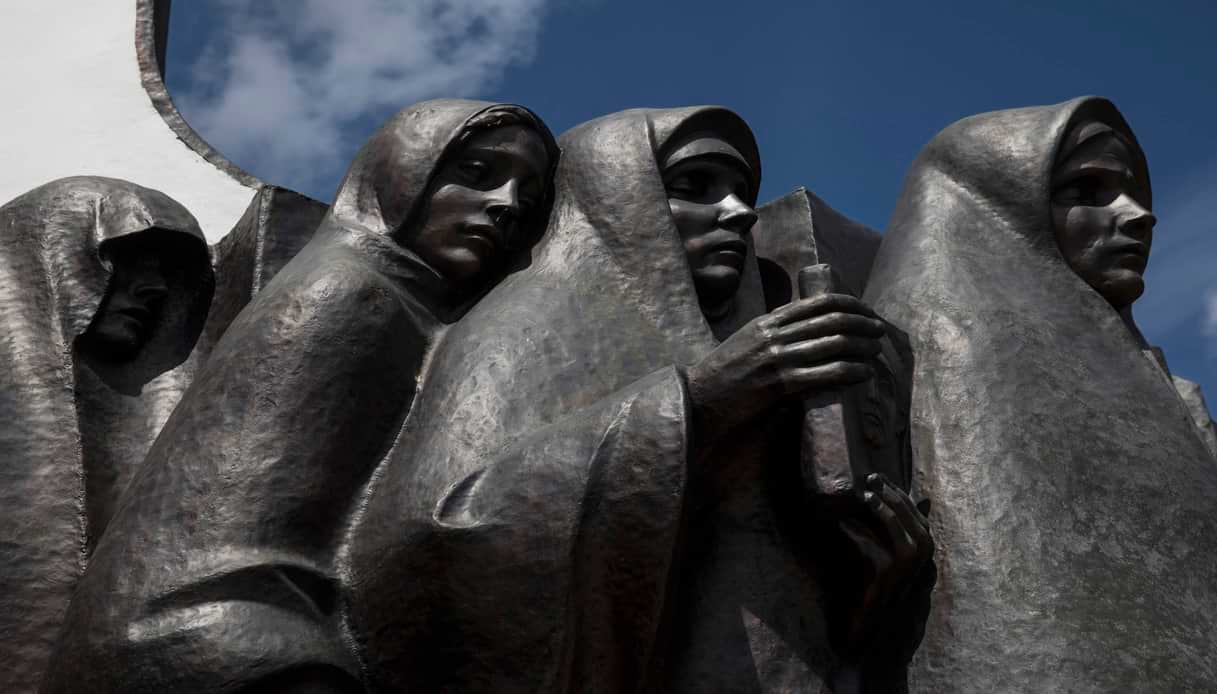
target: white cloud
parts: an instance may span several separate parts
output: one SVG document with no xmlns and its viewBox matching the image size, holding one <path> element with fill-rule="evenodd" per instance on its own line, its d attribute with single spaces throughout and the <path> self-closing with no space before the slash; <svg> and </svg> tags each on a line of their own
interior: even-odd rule
<svg viewBox="0 0 1217 694">
<path fill-rule="evenodd" d="M 188 120 L 216 149 L 270 182 L 305 189 L 329 178 L 333 169 L 342 169 L 359 142 L 350 142 L 350 124 L 370 116 L 381 117 L 415 101 L 441 96 L 472 97 L 493 86 L 507 67 L 533 60 L 545 0 L 213 0 L 221 25 L 215 40 L 192 66 L 193 86 L 178 99 Z"/>
</svg>

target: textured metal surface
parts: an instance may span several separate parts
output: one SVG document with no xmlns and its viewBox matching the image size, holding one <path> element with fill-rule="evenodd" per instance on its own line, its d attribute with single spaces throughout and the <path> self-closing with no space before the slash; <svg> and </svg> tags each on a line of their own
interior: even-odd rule
<svg viewBox="0 0 1217 694">
<path fill-rule="evenodd" d="M 263 186 L 253 197 L 245 213 L 234 228 L 212 249 L 216 279 L 215 294 L 204 331 L 195 349 L 201 358 L 208 354 L 238 314 L 250 301 L 312 238 L 329 208 L 325 204 L 289 190 L 273 186 Z"/>
<path fill-rule="evenodd" d="M 1059 144 L 1072 124 L 1084 118 L 1100 120 L 1135 144 L 1131 131 L 1109 101 L 1085 98 L 1053 106 L 994 112 L 967 118 L 947 128 L 924 148 L 914 164 L 874 266 L 865 296 L 879 313 L 909 334 L 917 358 L 912 417 L 914 449 L 922 491 L 932 500 L 940 576 L 926 635 L 910 676 L 914 692 L 1156 692 L 1211 691 L 1217 672 L 1217 471 L 1181 399 L 1130 323 L 1068 267 L 1056 244 L 1050 211 L 1050 180 Z"/>
<path fill-rule="evenodd" d="M 0 651 L 0 690 L 16 692 L 33 691 L 44 668 L 66 604 L 96 539 L 105 528 L 117 498 L 183 390 L 190 364 L 184 364 L 202 327 L 211 296 L 211 269 L 203 236 L 191 214 L 163 194 L 124 181 L 79 176 L 47 183 L 0 207 L 0 366 Z M 108 368 L 85 360 L 76 342 L 92 322 L 106 294 L 112 268 L 101 260 L 102 247 L 108 242 L 156 240 L 177 239 L 181 273 L 165 277 L 168 292 L 159 323 L 134 359 Z"/>
<path fill-rule="evenodd" d="M 493 105 L 442 99 L 402 110 L 368 141 L 354 162 L 315 238 L 262 289 L 225 332 L 136 477 L 72 604 L 55 668 L 44 689 L 55 692 L 353 691 L 362 679 L 357 658 L 343 628 L 338 554 L 350 515 L 373 468 L 391 447 L 414 398 L 420 372 L 445 320 L 458 318 L 471 296 L 456 296 L 438 274 L 392 238 L 423 208 L 436 167 L 469 136 L 467 123 Z"/>
<path fill-rule="evenodd" d="M 842 280 L 844 291 L 861 297 L 866 285 L 871 265 L 880 245 L 881 237 L 877 231 L 846 217 L 810 191 L 800 188 L 758 208 L 759 218 L 754 233 L 757 257 L 771 261 L 784 271 L 790 286 L 790 294 L 797 295 L 796 280 L 799 269 L 821 263 L 829 264 Z"/>
</svg>

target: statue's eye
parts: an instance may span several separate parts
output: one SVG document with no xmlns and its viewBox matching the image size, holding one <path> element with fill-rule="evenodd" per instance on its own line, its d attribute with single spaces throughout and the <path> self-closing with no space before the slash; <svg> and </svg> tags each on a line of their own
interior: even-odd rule
<svg viewBox="0 0 1217 694">
<path fill-rule="evenodd" d="M 468 184 L 477 184 L 482 182 L 489 176 L 490 166 L 486 162 L 476 159 L 464 159 L 457 163 L 457 172 L 460 180 Z"/>
<path fill-rule="evenodd" d="M 698 200 L 706 195 L 708 184 L 708 179 L 706 175 L 695 172 L 688 172 L 675 177 L 668 181 L 666 188 L 671 197 L 688 200 Z"/>
<path fill-rule="evenodd" d="M 1065 204 L 1091 206 L 1099 204 L 1100 195 L 1103 189 L 1103 181 L 1095 176 L 1082 176 L 1072 180 L 1057 190 L 1054 196 L 1057 202 Z"/>
<path fill-rule="evenodd" d="M 1097 203 L 1100 192 L 1102 188 L 1102 181 L 1095 177 L 1091 176 L 1087 176 L 1075 181 L 1074 184 L 1076 191 L 1078 202 L 1085 205 L 1093 205 Z"/>
</svg>

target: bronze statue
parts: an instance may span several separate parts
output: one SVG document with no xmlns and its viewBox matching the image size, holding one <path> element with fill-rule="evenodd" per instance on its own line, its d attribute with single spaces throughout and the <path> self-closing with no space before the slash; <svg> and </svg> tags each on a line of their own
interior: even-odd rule
<svg viewBox="0 0 1217 694">
<path fill-rule="evenodd" d="M 0 624 L 5 656 L 0 664 L 0 690 L 32 691 L 43 673 L 70 595 L 113 511 L 119 494 L 142 459 L 185 386 L 188 357 L 202 327 L 211 297 L 211 268 L 205 240 L 193 216 L 164 194 L 122 180 L 77 176 L 49 182 L 0 207 L 0 365 L 0 576 Z"/>
<path fill-rule="evenodd" d="M 1141 294 L 1153 224 L 1147 162 L 1130 128 L 1110 101 L 1082 97 L 1062 104 L 979 114 L 947 127 L 924 148 L 912 167 L 863 298 L 909 336 L 916 356 L 912 425 L 918 484 L 931 501 L 940 572 L 926 634 L 909 676 L 913 690 L 922 692 L 1137 691 L 1203 691 L 1217 679 L 1217 470 L 1166 371 L 1153 357 L 1132 320 L 1131 304 Z"/>
<path fill-rule="evenodd" d="M 207 252 L 192 218 L 158 193 L 108 179 L 66 179 L 0 207 L 0 290 L 8 371 L 0 375 L 0 444 L 6 465 L 2 622 L 17 655 L 0 668 L 15 689 L 36 687 L 70 590 L 87 561 L 42 690 L 49 692 L 746 691 L 954 692 L 1202 690 L 1217 680 L 1217 487 L 1212 418 L 1140 335 L 1132 316 L 1153 238 L 1149 168 L 1131 129 L 1109 101 L 1089 99 L 973 116 L 945 129 L 921 152 L 872 268 L 877 238 L 803 190 L 778 202 L 756 232 L 761 159 L 748 124 L 722 107 L 622 111 L 578 126 L 556 142 L 536 115 L 518 106 L 456 100 L 426 101 L 398 112 L 360 150 L 314 238 L 229 322 L 250 292 L 236 292 L 205 338 L 210 355 L 131 482 L 125 483 L 181 391 L 212 292 Z M 807 450 L 831 453 L 830 434 L 850 443 L 841 488 L 830 494 L 807 469 Z M 819 410 L 839 415 L 835 434 L 810 423 Z M 312 233 L 318 208 L 288 219 Z"/>
<path fill-rule="evenodd" d="M 352 527 L 343 571 L 349 575 L 350 634 L 361 649 L 370 691 L 802 691 L 858 679 L 859 671 L 883 683 L 900 679 L 905 652 L 872 639 L 895 620 L 893 604 L 922 567 L 930 543 L 923 520 L 900 489 L 878 477 L 869 481 L 867 521 L 854 537 L 818 517 L 798 481 L 797 394 L 866 380 L 885 327 L 858 300 L 841 294 L 799 301 L 767 313 L 748 235 L 761 171 L 755 143 L 747 125 L 730 111 L 711 107 L 617 113 L 585 124 L 563 135 L 554 215 L 529 268 L 504 280 L 447 334 L 430 362 L 428 381 Z M 840 593 L 829 590 L 821 575 L 859 565 L 871 572 Z M 849 615 L 830 624 L 824 601 L 836 600 Z"/>
<path fill-rule="evenodd" d="M 409 412 L 429 353 L 451 323 L 503 276 L 521 266 L 548 218 L 558 148 L 543 123 L 524 107 L 439 99 L 406 108 L 389 120 L 360 150 L 313 240 L 259 292 L 225 332 L 132 484 L 72 604 L 47 692 L 282 691 L 358 691 L 363 676 L 344 622 L 345 578 L 339 554 L 365 486 L 377 463 L 390 451 Z"/>
</svg>

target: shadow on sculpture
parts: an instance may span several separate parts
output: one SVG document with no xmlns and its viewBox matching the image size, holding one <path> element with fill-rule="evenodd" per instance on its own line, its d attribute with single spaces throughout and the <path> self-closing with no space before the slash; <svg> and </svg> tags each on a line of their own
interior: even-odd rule
<svg viewBox="0 0 1217 694">
<path fill-rule="evenodd" d="M 1129 127 L 1109 101 L 1086 97 L 1056 105 L 980 114 L 955 123 L 930 141 L 913 164 L 863 297 L 907 335 L 917 356 L 911 418 L 918 487 L 931 500 L 940 574 L 922 647 L 910 672 L 913 692 L 1122 691 L 1132 682 L 1145 691 L 1201 691 L 1217 679 L 1217 565 L 1211 560 L 1217 550 L 1217 472 L 1164 368 L 1151 356 L 1131 317 L 1130 303 L 1140 294 L 1153 221 L 1146 161 Z"/>
<path fill-rule="evenodd" d="M 314 239 L 259 292 L 226 330 L 137 475 L 70 608 L 57 662 L 44 691 L 226 691 L 238 685 L 253 691 L 357 691 L 363 675 L 342 622 L 342 576 L 336 564 L 350 516 L 375 465 L 390 449 L 411 406 L 428 353 L 446 328 L 503 276 L 527 262 L 527 252 L 548 219 L 557 146 L 541 121 L 523 107 L 439 99 L 409 107 L 391 118 L 359 151 Z"/>
<path fill-rule="evenodd" d="M 163 194 L 122 180 L 77 176 L 45 184 L 0 207 L 0 323 L 5 328 L 0 351 L 0 537 L 0 627 L 7 655 L 0 667 L 0 689 L 31 692 L 48 663 L 51 646 L 72 591 L 124 488 L 185 386 L 190 366 L 187 360 L 206 317 L 212 289 L 211 267 L 204 239 L 191 213 Z"/>
</svg>

